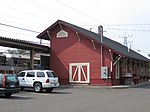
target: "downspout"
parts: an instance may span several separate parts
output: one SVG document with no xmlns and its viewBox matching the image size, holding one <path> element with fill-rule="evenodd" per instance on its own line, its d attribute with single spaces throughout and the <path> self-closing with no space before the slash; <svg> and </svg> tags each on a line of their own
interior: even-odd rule
<svg viewBox="0 0 150 112">
<path fill-rule="evenodd" d="M 113 58 L 112 53 L 110 48 L 109 50 L 111 58 L 111 65 L 110 69 L 111 67 L 110 71 L 112 72 L 113 60 Z"/>
<path fill-rule="evenodd" d="M 103 61 L 103 45 L 102 47 L 103 39 L 103 26 L 99 26 L 98 29 L 98 33 L 100 37 L 101 46 L 100 50 L 101 54 L 101 60 L 100 58 L 101 62 L 101 76 L 102 74 Z M 106 83 L 106 87 L 108 84 L 108 78 L 109 78 L 107 74 Z"/>
<path fill-rule="evenodd" d="M 111 61 L 110 74 L 112 86 L 113 86 L 113 73 L 112 75 L 113 71 L 113 58 L 111 49 L 109 49 L 111 60 Z"/>
<path fill-rule="evenodd" d="M 101 44 L 101 68 L 103 65 L 103 48 Z"/>
</svg>

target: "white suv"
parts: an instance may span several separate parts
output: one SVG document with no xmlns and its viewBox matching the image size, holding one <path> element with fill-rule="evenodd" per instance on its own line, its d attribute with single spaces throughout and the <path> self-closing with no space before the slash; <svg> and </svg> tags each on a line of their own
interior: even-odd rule
<svg viewBox="0 0 150 112">
<path fill-rule="evenodd" d="M 19 81 L 20 86 L 23 91 L 23 88 L 29 88 L 29 87 L 33 88 L 35 92 L 41 92 L 43 88 L 44 89 L 48 92 L 50 92 L 54 89 L 52 88 L 55 88 L 59 86 L 58 78 L 53 71 L 49 70 L 26 70 L 22 71 L 17 74 Z"/>
</svg>

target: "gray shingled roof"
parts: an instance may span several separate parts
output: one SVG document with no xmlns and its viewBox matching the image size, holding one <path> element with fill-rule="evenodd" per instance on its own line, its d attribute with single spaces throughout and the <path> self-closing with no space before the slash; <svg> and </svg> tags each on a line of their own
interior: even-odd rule
<svg viewBox="0 0 150 112">
<path fill-rule="evenodd" d="M 8 47 L 15 48 L 23 49 L 27 50 L 34 49 L 36 51 L 44 52 L 48 52 L 49 54 L 49 51 L 50 47 L 48 46 L 43 45 L 39 44 L 29 41 L 17 39 L 9 38 L 4 37 L 0 36 L 0 46 Z"/>
<path fill-rule="evenodd" d="M 134 51 L 130 49 L 129 51 L 128 48 L 121 44 L 106 37 L 103 37 L 103 44 L 111 49 L 115 51 L 121 55 L 123 55 L 123 56 L 131 58 L 141 60 L 150 62 L 148 61 L 150 61 L 149 59 Z M 97 42 L 101 43 L 100 37 L 99 35 L 95 33 L 80 27 L 69 23 L 61 20 L 59 20 L 56 22 L 51 26 L 45 30 L 40 34 L 36 37 L 40 38 L 43 34 L 45 34 L 47 30 L 49 30 L 58 23 L 60 23 L 73 29 L 79 33 L 81 33 L 85 35 L 86 35 L 94 40 L 99 41 Z"/>
</svg>

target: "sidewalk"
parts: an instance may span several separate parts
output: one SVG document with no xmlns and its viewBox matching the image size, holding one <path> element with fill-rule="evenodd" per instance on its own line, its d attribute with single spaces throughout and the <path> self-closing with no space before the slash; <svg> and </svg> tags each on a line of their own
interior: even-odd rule
<svg viewBox="0 0 150 112">
<path fill-rule="evenodd" d="M 85 84 L 81 85 L 83 84 L 68 85 L 60 85 L 59 88 L 94 88 L 107 89 L 124 89 L 128 88 L 137 87 L 150 84 L 150 81 L 142 83 L 135 85 L 121 85 L 111 86 L 107 86 L 103 85 L 105 86 L 95 85 L 89 85 Z"/>
<path fill-rule="evenodd" d="M 150 83 L 150 81 L 146 82 L 140 83 L 136 85 L 121 85 L 115 86 L 111 86 L 111 88 L 116 89 L 129 88 L 135 87 L 139 87 L 145 85 L 149 85 Z"/>
</svg>

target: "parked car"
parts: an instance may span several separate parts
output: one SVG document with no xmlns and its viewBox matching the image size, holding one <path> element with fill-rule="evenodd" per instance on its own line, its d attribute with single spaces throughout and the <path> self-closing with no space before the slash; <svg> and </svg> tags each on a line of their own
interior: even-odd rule
<svg viewBox="0 0 150 112">
<path fill-rule="evenodd" d="M 19 82 L 17 76 L 12 74 L 0 74 L 0 94 L 3 94 L 7 97 L 11 96 L 13 93 L 17 93 L 20 92 Z"/>
<path fill-rule="evenodd" d="M 55 73 L 51 70 L 26 70 L 22 71 L 17 74 L 19 81 L 21 89 L 22 91 L 25 88 L 33 88 L 35 92 L 41 92 L 44 88 L 46 91 L 47 92 L 52 92 L 53 88 L 57 88 L 59 85 L 58 78 Z"/>
</svg>

